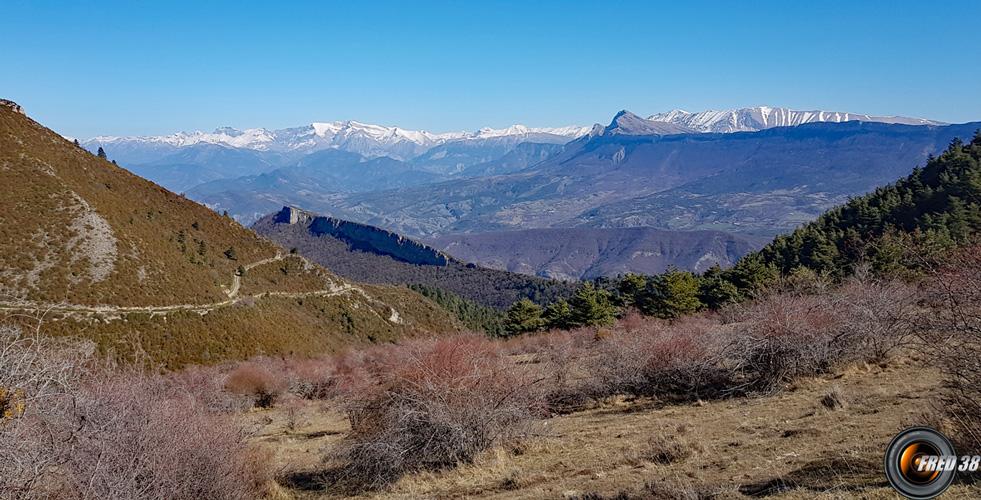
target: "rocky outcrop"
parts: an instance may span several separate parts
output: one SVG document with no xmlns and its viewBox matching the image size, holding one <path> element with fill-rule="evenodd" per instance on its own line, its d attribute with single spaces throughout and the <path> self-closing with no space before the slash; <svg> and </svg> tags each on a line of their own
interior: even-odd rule
<svg viewBox="0 0 981 500">
<path fill-rule="evenodd" d="M 286 206 L 280 212 L 276 214 L 275 221 L 277 223 L 288 224 L 292 225 L 302 222 L 306 223 L 312 218 L 312 214 L 307 213 L 297 208 Z"/>
<path fill-rule="evenodd" d="M 347 243 L 351 249 L 385 255 L 408 263 L 420 265 L 445 266 L 451 260 L 447 255 L 431 247 L 392 232 L 375 227 L 325 216 L 318 216 L 293 207 L 285 207 L 275 215 L 275 223 L 292 225 L 301 224 L 307 225 L 309 232 L 314 235 L 327 235 L 341 240 Z"/>
<path fill-rule="evenodd" d="M 23 115 L 26 115 L 22 107 L 15 102 L 10 100 L 4 99 L 0 99 L 0 105 L 11 109 L 14 111 Z"/>
</svg>

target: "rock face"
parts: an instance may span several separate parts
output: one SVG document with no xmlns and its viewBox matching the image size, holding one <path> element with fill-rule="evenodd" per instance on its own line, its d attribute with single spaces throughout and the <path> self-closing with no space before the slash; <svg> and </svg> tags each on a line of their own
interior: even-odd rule
<svg viewBox="0 0 981 500">
<path fill-rule="evenodd" d="M 14 111 L 23 115 L 26 114 L 23 110 L 23 108 L 19 105 L 13 101 L 5 99 L 0 99 L 0 105 L 11 109 Z"/>
<path fill-rule="evenodd" d="M 305 257 L 346 278 L 368 283 L 396 285 L 422 285 L 447 291 L 482 305 L 504 310 L 517 300 L 528 298 L 540 303 L 549 303 L 561 298 L 568 298 L 576 288 L 571 284 L 466 264 L 428 246 L 382 229 L 318 215 L 290 207 L 286 207 L 260 219 L 251 227 L 258 233 L 285 248 L 294 249 Z"/>
<path fill-rule="evenodd" d="M 375 227 L 325 216 L 316 216 L 293 207 L 285 207 L 274 217 L 277 223 L 293 225 L 298 224 L 305 224 L 313 235 L 327 235 L 345 241 L 351 249 L 385 255 L 404 262 L 417 265 L 446 266 L 450 260 L 448 256 L 433 248 L 395 233 Z"/>
</svg>

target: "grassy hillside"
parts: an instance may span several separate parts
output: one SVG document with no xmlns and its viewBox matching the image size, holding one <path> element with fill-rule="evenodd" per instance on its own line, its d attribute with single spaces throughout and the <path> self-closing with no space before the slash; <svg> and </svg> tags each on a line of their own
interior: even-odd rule
<svg viewBox="0 0 981 500">
<path fill-rule="evenodd" d="M 0 178 L 5 190 L 0 202 L 0 287 L 4 295 L 34 301 L 64 301 L 86 304 L 143 305 L 210 302 L 226 298 L 221 287 L 230 285 L 230 277 L 240 262 L 250 262 L 275 255 L 277 247 L 230 220 L 132 174 L 73 145 L 55 133 L 7 107 L 0 107 Z M 222 254 L 233 247 L 237 261 Z"/>
<path fill-rule="evenodd" d="M 389 340 L 402 336 L 453 330 L 457 323 L 432 302 L 406 289 L 363 288 L 345 281 L 314 264 L 292 255 L 232 220 L 136 176 L 88 152 L 27 117 L 11 104 L 0 105 L 0 183 L 5 187 L 0 202 L 0 314 L 8 321 L 25 322 L 24 317 L 46 312 L 46 330 L 56 334 L 76 335 L 96 340 L 102 349 L 125 353 L 144 352 L 153 360 L 174 367 L 190 362 L 211 362 L 260 354 L 328 352 L 351 342 Z"/>
</svg>

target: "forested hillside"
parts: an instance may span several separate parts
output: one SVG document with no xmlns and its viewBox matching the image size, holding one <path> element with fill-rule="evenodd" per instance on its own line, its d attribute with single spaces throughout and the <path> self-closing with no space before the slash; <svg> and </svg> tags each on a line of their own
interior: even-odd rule
<svg viewBox="0 0 981 500">
<path fill-rule="evenodd" d="M 906 258 L 903 251 L 916 245 L 920 252 L 967 243 L 981 228 L 981 132 L 977 132 L 968 144 L 956 138 L 942 155 L 928 160 L 925 167 L 916 169 L 908 176 L 891 185 L 879 188 L 867 195 L 859 197 L 829 211 L 814 221 L 785 236 L 780 236 L 759 252 L 765 262 L 786 273 L 798 267 L 805 267 L 818 272 L 841 276 L 858 262 L 867 261 L 880 271 L 903 264 L 899 260 Z"/>
</svg>

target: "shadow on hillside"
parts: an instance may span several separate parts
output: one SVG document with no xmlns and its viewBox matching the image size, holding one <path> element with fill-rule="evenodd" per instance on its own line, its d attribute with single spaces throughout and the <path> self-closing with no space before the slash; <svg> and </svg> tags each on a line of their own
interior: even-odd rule
<svg viewBox="0 0 981 500">
<path fill-rule="evenodd" d="M 760 497 L 768 496 L 791 490 L 804 490 L 817 492 L 838 491 L 856 491 L 888 485 L 880 463 L 864 459 L 847 459 L 840 457 L 828 457 L 811 462 L 783 476 L 760 482 L 741 486 L 739 491 L 745 495 Z"/>
</svg>

